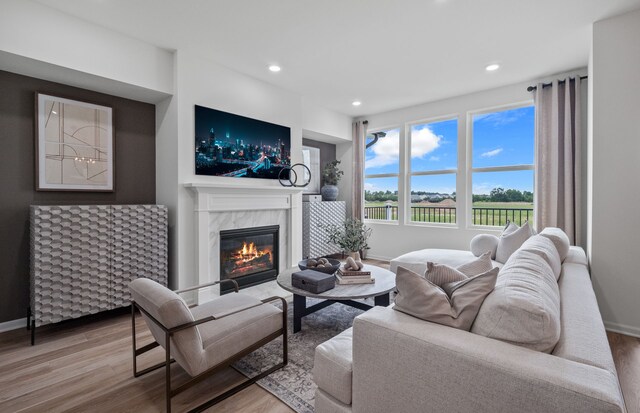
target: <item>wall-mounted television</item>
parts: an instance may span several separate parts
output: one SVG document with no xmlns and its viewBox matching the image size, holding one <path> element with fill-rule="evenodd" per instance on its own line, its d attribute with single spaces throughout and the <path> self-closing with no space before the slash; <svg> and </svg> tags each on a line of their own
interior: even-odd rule
<svg viewBox="0 0 640 413">
<path fill-rule="evenodd" d="M 195 167 L 197 175 L 274 179 L 278 179 L 281 170 L 291 164 L 291 128 L 234 114 L 196 105 L 195 110 Z M 282 175 L 283 180 L 288 178 L 288 169 Z"/>
</svg>

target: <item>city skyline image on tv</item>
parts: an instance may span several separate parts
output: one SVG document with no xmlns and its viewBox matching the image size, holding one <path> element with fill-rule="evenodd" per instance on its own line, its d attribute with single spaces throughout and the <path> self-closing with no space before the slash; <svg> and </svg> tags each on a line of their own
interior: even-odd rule
<svg viewBox="0 0 640 413">
<path fill-rule="evenodd" d="M 195 105 L 195 160 L 196 174 L 201 175 L 271 179 L 278 179 L 281 169 L 291 165 L 290 156 L 291 140 L 289 127 L 279 125 L 213 109 Z M 282 178 L 288 178 L 288 171 L 282 174 Z"/>
</svg>

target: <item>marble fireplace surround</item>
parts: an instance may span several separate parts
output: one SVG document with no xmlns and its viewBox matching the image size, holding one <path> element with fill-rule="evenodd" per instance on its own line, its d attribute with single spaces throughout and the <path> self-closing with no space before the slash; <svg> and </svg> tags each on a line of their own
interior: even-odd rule
<svg viewBox="0 0 640 413">
<path fill-rule="evenodd" d="M 296 265 L 301 254 L 302 236 L 301 198 L 302 188 L 294 188 L 278 186 L 234 185 L 215 183 L 188 183 L 184 185 L 196 194 L 195 207 L 196 265 L 199 285 L 219 280 L 220 257 L 219 248 L 221 230 L 236 229 L 260 226 L 279 225 L 279 266 L 281 271 Z M 275 295 L 283 296 L 290 295 L 278 286 L 274 280 L 244 289 L 241 292 L 264 298 Z M 200 290 L 197 299 L 198 303 L 206 302 L 219 295 L 219 286 Z"/>
</svg>

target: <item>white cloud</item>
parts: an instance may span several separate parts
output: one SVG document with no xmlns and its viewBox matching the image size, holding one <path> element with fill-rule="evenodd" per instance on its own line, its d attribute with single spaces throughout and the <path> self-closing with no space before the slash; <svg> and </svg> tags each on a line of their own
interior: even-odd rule
<svg viewBox="0 0 640 413">
<path fill-rule="evenodd" d="M 371 148 L 374 154 L 373 157 L 366 159 L 366 169 L 373 168 L 396 164 L 399 162 L 399 130 L 393 130 L 387 132 L 386 136 L 377 141 Z"/>
<path fill-rule="evenodd" d="M 431 161 L 439 161 L 440 159 L 440 157 L 436 156 L 432 156 L 428 159 Z"/>
<path fill-rule="evenodd" d="M 483 153 L 479 156 L 484 158 L 493 157 L 499 154 L 503 151 L 503 148 L 498 148 L 493 150 L 491 150 Z"/>
<path fill-rule="evenodd" d="M 399 130 L 387 131 L 387 135 L 379 140 L 370 148 L 374 155 L 366 160 L 366 169 L 398 164 L 399 160 Z M 427 127 L 417 130 L 413 129 L 411 143 L 411 152 L 412 158 L 422 158 L 440 147 L 443 141 L 442 137 L 435 134 Z M 440 158 L 434 156 L 430 159 L 436 162 Z"/>
<path fill-rule="evenodd" d="M 412 158 L 421 158 L 437 149 L 441 145 L 442 137 L 434 134 L 432 130 L 427 127 L 421 129 L 412 131 L 411 144 L 411 152 Z"/>
</svg>

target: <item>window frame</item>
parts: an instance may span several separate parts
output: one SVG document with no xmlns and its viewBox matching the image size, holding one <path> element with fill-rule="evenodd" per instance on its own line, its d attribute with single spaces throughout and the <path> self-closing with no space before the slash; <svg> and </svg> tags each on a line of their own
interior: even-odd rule
<svg viewBox="0 0 640 413">
<path fill-rule="evenodd" d="M 364 218 L 366 210 L 366 191 L 363 187 L 363 209 L 362 214 L 364 222 L 372 222 L 378 224 L 395 225 L 399 225 L 400 221 L 401 207 L 401 184 L 402 158 L 403 136 L 403 125 L 393 125 L 380 127 L 366 131 L 364 146 L 364 150 L 363 177 L 363 186 L 367 179 L 384 178 L 391 178 L 395 177 L 397 182 L 398 201 L 397 210 L 397 220 L 388 220 Z M 399 132 L 398 148 L 399 152 L 398 165 L 398 169 L 397 173 L 388 173 L 366 174 L 366 147 L 367 141 L 366 136 L 377 132 L 395 130 L 396 128 Z"/>
<path fill-rule="evenodd" d="M 536 176 L 535 172 L 536 160 L 536 149 L 537 151 L 535 128 L 535 120 L 534 123 L 534 156 L 532 164 L 517 164 L 505 166 L 485 167 L 473 167 L 473 116 L 478 115 L 522 108 L 533 106 L 535 111 L 535 104 L 533 99 L 509 104 L 468 111 L 466 122 L 467 127 L 466 136 L 466 179 L 467 177 L 465 214 L 467 223 L 466 228 L 471 229 L 494 230 L 501 226 L 479 225 L 473 224 L 473 174 L 480 172 L 509 172 L 531 170 L 533 171 L 534 204 L 535 206 L 535 186 Z"/>
<path fill-rule="evenodd" d="M 453 174 L 455 178 L 456 195 L 457 191 L 458 177 L 460 173 L 460 113 L 453 113 L 451 114 L 442 115 L 411 121 L 405 123 L 405 135 L 406 149 L 404 183 L 406 189 L 404 199 L 404 225 L 411 226 L 429 227 L 433 226 L 441 228 L 458 228 L 460 207 L 456 196 L 456 223 L 424 222 L 411 220 L 411 178 L 415 176 L 428 176 Z M 456 136 L 457 143 L 456 148 L 456 162 L 457 168 L 453 169 L 448 169 L 424 171 L 413 171 L 412 166 L 412 127 L 416 125 L 421 125 L 441 122 L 455 120 L 457 129 Z"/>
</svg>

